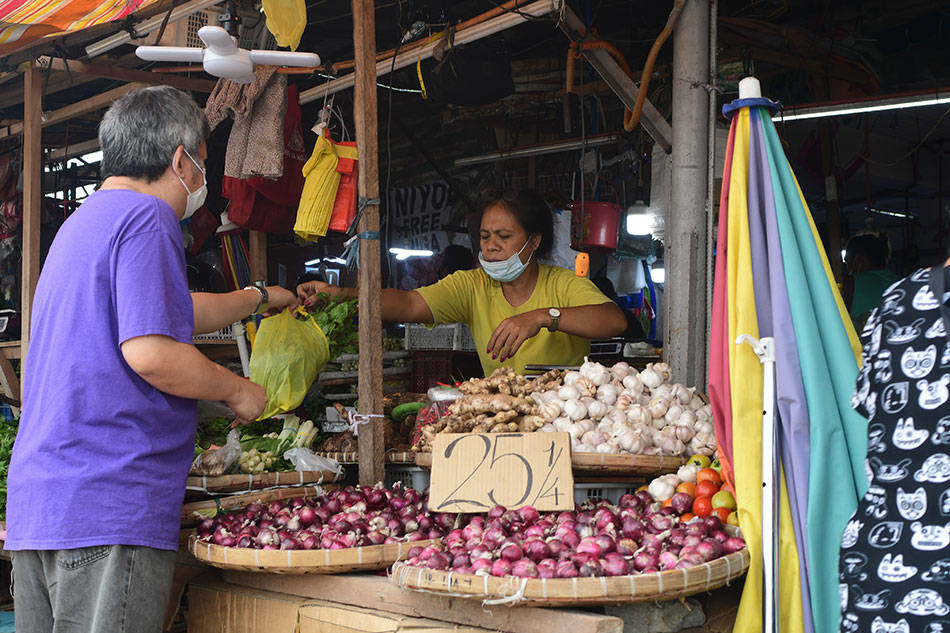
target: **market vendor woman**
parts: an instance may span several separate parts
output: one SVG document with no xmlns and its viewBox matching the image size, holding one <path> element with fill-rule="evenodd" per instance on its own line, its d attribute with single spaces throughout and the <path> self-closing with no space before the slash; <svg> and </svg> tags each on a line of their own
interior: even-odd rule
<svg viewBox="0 0 950 633">
<path fill-rule="evenodd" d="M 439 324 L 466 323 L 471 330 L 485 375 L 502 365 L 510 366 L 521 373 L 526 365 L 578 365 L 589 352 L 591 339 L 609 338 L 623 332 L 627 326 L 623 312 L 589 281 L 563 268 L 538 263 L 538 258 L 550 254 L 553 238 L 553 221 L 551 210 L 539 195 L 532 191 L 504 191 L 491 195 L 474 221 L 479 228 L 480 268 L 456 272 L 434 284 L 415 290 L 383 289 L 382 294 L 382 317 L 385 322 Z M 298 285 L 298 297 L 311 303 L 320 292 L 355 294 L 355 290 L 335 288 L 319 281 Z"/>
</svg>

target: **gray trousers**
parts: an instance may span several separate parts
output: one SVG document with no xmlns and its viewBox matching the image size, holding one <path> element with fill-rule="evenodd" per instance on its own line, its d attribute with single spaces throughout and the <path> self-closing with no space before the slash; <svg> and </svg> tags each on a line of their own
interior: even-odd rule
<svg viewBox="0 0 950 633">
<path fill-rule="evenodd" d="M 13 586 L 16 629 L 27 633 L 157 633 L 161 631 L 172 582 L 176 552 L 137 546 L 109 545 L 75 549 L 12 551 L 13 569 Z"/>
</svg>

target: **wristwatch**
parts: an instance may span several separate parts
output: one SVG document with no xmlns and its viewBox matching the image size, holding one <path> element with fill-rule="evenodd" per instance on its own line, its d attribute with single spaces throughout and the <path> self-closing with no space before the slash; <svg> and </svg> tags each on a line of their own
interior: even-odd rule
<svg viewBox="0 0 950 633">
<path fill-rule="evenodd" d="M 548 309 L 548 314 L 552 320 L 551 325 L 547 327 L 548 331 L 552 332 L 556 332 L 558 329 L 561 313 L 559 309 L 553 307 Z"/>
<path fill-rule="evenodd" d="M 266 309 L 269 299 L 268 291 L 263 281 L 259 280 L 252 282 L 252 284 L 243 288 L 243 290 L 254 290 L 258 292 L 260 296 L 259 302 L 252 314 L 256 314 L 260 313 Z"/>
</svg>

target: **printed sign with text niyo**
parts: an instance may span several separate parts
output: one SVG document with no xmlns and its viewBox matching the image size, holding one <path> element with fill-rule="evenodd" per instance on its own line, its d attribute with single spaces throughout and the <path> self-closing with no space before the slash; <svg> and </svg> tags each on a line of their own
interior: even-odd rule
<svg viewBox="0 0 950 633">
<path fill-rule="evenodd" d="M 512 510 L 529 505 L 541 511 L 572 510 L 574 506 L 570 441 L 568 433 L 504 433 L 464 434 L 442 433 L 435 436 L 429 500 L 430 511 L 456 513 L 480 513 L 499 505 Z"/>
</svg>

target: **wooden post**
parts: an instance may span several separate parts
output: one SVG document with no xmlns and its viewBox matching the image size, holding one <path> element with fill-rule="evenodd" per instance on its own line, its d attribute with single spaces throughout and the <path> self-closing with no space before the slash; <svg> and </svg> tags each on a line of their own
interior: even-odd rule
<svg viewBox="0 0 950 633">
<path fill-rule="evenodd" d="M 359 194 L 363 199 L 373 200 L 379 197 L 378 163 L 376 56 L 374 1 L 370 0 L 352 0 L 355 59 L 354 115 L 359 164 Z M 380 239 L 359 239 L 359 349 L 358 380 L 359 412 L 363 414 L 383 414 L 382 371 L 381 284 Z M 384 445 L 383 428 L 376 417 L 360 428 L 358 437 L 359 459 L 359 481 L 361 485 L 371 485 L 384 480 Z M 378 202 L 365 205 L 358 229 L 360 234 L 369 231 L 378 232 L 380 226 Z"/>
<path fill-rule="evenodd" d="M 23 206 L 21 292 L 21 358 L 25 359 L 29 341 L 32 302 L 39 275 L 40 265 L 40 244 L 43 160 L 41 155 L 42 113 L 42 79 L 40 71 L 34 68 L 27 68 L 24 73 L 24 101 L 23 146 L 24 150 L 23 177 Z"/>
<path fill-rule="evenodd" d="M 251 230 L 249 233 L 249 261 L 251 281 L 263 280 L 266 284 L 268 280 L 267 245 L 267 233 Z"/>
</svg>

